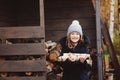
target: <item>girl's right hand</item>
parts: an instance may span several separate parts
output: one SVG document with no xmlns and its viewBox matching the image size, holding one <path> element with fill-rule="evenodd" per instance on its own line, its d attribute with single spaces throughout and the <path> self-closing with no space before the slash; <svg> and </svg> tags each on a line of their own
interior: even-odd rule
<svg viewBox="0 0 120 80">
<path fill-rule="evenodd" d="M 68 57 L 68 60 L 72 62 L 76 61 L 75 60 L 75 56 L 74 55 L 70 53 Z"/>
<path fill-rule="evenodd" d="M 76 60 L 74 58 L 69 56 L 68 59 L 69 61 L 74 62 Z"/>
</svg>

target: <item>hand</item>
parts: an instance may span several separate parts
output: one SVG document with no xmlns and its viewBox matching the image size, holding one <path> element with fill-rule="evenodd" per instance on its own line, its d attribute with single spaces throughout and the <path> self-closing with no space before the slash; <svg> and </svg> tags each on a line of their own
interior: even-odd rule
<svg viewBox="0 0 120 80">
<path fill-rule="evenodd" d="M 68 59 L 69 61 L 74 62 L 75 60 L 75 56 L 73 54 L 69 54 Z"/>
<path fill-rule="evenodd" d="M 74 62 L 75 60 L 73 57 L 69 56 L 68 59 L 69 61 Z"/>
<path fill-rule="evenodd" d="M 83 64 L 86 59 L 83 57 L 81 57 L 80 60 L 81 64 L 82 62 Z"/>
</svg>

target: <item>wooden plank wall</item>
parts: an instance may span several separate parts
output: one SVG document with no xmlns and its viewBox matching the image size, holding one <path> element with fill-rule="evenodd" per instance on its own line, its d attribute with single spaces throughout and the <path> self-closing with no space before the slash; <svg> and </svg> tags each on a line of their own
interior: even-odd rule
<svg viewBox="0 0 120 80">
<path fill-rule="evenodd" d="M 9 45 L 5 43 L 5 42 L 0 45 L 0 57 L 2 56 L 3 58 L 6 54 L 7 60 L 8 61 L 4 61 L 4 60 L 0 62 L 0 73 L 2 72 L 6 72 L 10 73 L 17 72 L 23 73 L 26 71 L 30 71 L 32 68 L 33 72 L 40 71 L 41 71 L 41 69 L 45 70 L 46 69 L 36 67 L 34 66 L 39 66 L 43 65 L 44 61 L 45 58 L 41 58 L 43 59 L 43 63 L 42 64 L 40 60 L 36 60 L 35 63 L 32 60 L 26 61 L 28 60 L 26 60 L 22 58 L 21 60 L 21 56 L 29 56 L 34 55 L 35 58 L 37 56 L 35 55 L 43 56 L 43 52 L 45 51 L 41 51 L 41 49 L 43 50 L 40 46 L 44 46 L 43 45 L 41 41 L 43 40 L 44 40 L 44 36 L 42 36 L 42 29 L 39 27 L 38 27 L 40 23 L 39 8 L 39 0 L 0 0 L 0 38 L 5 39 L 7 39 L 16 44 Z M 96 48 L 96 42 L 95 15 L 94 9 L 93 9 L 91 0 L 44 0 L 45 18 L 45 38 L 46 42 L 48 40 L 57 41 L 62 37 L 66 35 L 66 31 L 69 25 L 71 24 L 72 20 L 76 19 L 79 20 L 85 34 L 89 36 L 92 43 L 92 46 Z M 8 79 L 8 77 L 6 78 L 0 78 L 0 80 L 39 80 L 45 80 L 45 77 L 39 78 L 39 76 L 34 78 L 33 77 L 27 77 L 27 78 L 23 76 L 24 77 L 14 77 L 16 78 L 11 77 Z M 40 40 L 40 42 L 35 43 L 32 39 L 35 39 Z M 17 59 L 12 56 L 16 56 L 19 57 L 20 60 L 14 60 Z M 17 65 L 11 65 L 11 64 L 12 61 L 14 62 L 12 64 L 16 64 Z M 26 42 L 19 42 L 19 40 L 24 41 Z M 27 41 L 24 39 L 29 39 L 30 41 L 27 40 Z M 15 69 L 13 69 L 13 66 L 14 66 Z M 39 48 L 37 47 L 40 47 L 40 49 L 39 51 Z M 9 67 L 8 69 L 8 65 L 10 65 Z M 34 65 L 30 65 L 33 64 L 34 63 Z M 29 66 L 31 66 L 31 67 L 27 67 Z M 30 64 L 25 64 L 28 63 Z M 15 66 L 18 65 L 20 66 Z M 35 70 L 33 69 L 36 68 Z"/>
<path fill-rule="evenodd" d="M 38 26 L 40 24 L 39 21 L 39 0 L 15 0 L 17 5 L 16 5 L 17 7 L 16 11 L 18 16 L 16 17 L 17 19 L 17 25 L 19 25 L 22 26 L 20 25 L 24 26 L 22 25 L 27 26 Z"/>
<path fill-rule="evenodd" d="M 72 20 L 76 19 L 80 21 L 80 25 L 81 24 L 85 34 L 87 34 L 92 42 L 92 46 L 96 48 L 96 31 L 95 26 L 96 28 L 95 19 L 95 13 L 92 4 L 91 0 L 71 0 L 44 0 L 45 18 L 45 39 L 46 41 L 50 40 L 57 41 L 62 37 L 65 36 L 67 28 L 71 24 Z M 37 26 L 40 24 L 39 21 L 39 0 L 12 0 L 12 2 L 9 0 L 0 0 L 1 7 L 0 8 L 0 25 L 1 27 L 6 26 Z"/>
<path fill-rule="evenodd" d="M 39 0 L 11 0 L 13 1 L 7 0 L 0 0 L 0 25 L 1 27 L 6 26 L 10 26 L 8 27 L 13 26 L 38 26 L 39 24 Z"/>
<path fill-rule="evenodd" d="M 0 0 L 0 26 L 9 26 L 7 25 L 11 26 L 15 26 L 16 25 L 16 21 L 15 8 L 13 4 L 14 4 L 14 0 L 11 4 L 11 1 L 7 0 Z"/>
<path fill-rule="evenodd" d="M 69 25 L 71 24 L 72 20 L 76 19 L 80 21 L 81 27 L 82 25 L 83 31 L 84 33 L 89 36 L 92 43 L 92 47 L 95 47 L 96 49 L 96 32 L 95 15 L 94 8 L 93 8 L 91 0 L 44 0 L 45 6 L 45 22 L 46 26 L 45 24 L 46 34 L 46 40 L 50 40 L 57 41 L 62 37 L 66 35 L 66 31 Z"/>
<path fill-rule="evenodd" d="M 11 0 L 13 1 L 7 0 L 0 0 L 0 41 L 1 39 L 0 48 L 0 80 L 46 80 L 46 58 L 45 53 L 44 42 L 45 38 L 43 29 L 40 25 L 39 6 L 39 0 Z"/>
</svg>

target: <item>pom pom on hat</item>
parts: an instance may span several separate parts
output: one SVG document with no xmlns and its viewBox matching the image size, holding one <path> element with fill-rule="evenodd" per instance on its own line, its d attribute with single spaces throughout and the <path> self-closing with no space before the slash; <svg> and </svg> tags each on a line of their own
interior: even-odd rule
<svg viewBox="0 0 120 80">
<path fill-rule="evenodd" d="M 83 35 L 82 29 L 81 25 L 80 25 L 78 20 L 73 20 L 71 25 L 69 27 L 67 31 L 67 36 L 72 32 L 79 32 L 82 37 Z"/>
</svg>

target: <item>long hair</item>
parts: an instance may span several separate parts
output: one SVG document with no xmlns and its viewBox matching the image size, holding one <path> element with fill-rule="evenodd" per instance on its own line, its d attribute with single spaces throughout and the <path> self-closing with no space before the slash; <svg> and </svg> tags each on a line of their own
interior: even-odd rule
<svg viewBox="0 0 120 80">
<path fill-rule="evenodd" d="M 70 40 L 70 36 L 67 36 L 66 41 L 66 45 L 69 46 L 67 47 L 71 49 L 75 47 L 73 42 Z M 78 43 L 78 44 L 82 44 L 84 41 L 81 35 L 79 40 Z"/>
</svg>

